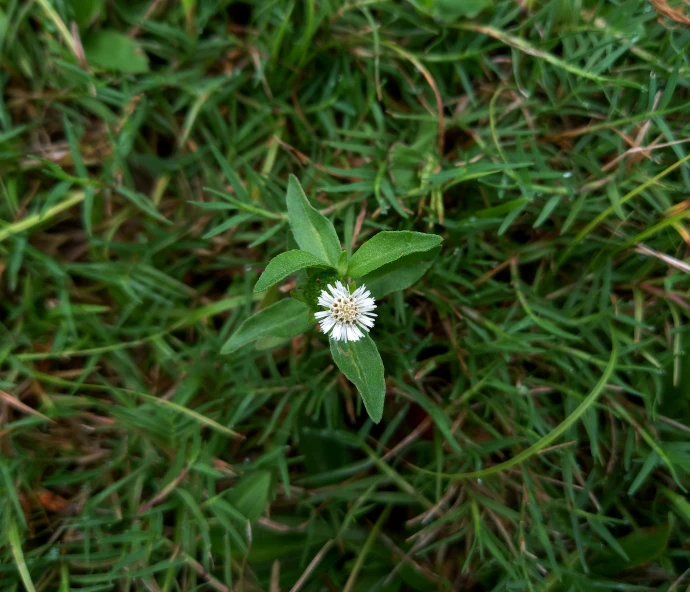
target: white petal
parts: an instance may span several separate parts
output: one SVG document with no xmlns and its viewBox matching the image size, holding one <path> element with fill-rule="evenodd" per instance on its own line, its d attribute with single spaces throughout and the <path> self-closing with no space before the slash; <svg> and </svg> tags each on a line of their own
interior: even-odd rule
<svg viewBox="0 0 690 592">
<path fill-rule="evenodd" d="M 314 313 L 314 317 L 318 319 L 324 318 L 329 316 L 331 314 L 330 311 L 322 311 Z"/>
<path fill-rule="evenodd" d="M 320 324 L 322 331 L 326 334 L 331 330 L 336 323 L 334 319 L 330 318 L 326 318 L 328 319 L 323 320 Z"/>
<path fill-rule="evenodd" d="M 320 304 L 324 306 L 329 306 L 334 302 L 334 298 L 325 290 L 323 290 L 320 295 L 318 299 L 319 304 Z M 324 303 L 326 304 L 322 304 L 322 302 Z"/>
</svg>

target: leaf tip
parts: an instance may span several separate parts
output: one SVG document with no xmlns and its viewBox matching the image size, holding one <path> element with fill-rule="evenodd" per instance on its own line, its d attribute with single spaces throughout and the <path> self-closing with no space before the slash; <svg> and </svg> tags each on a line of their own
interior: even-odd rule
<svg viewBox="0 0 690 592">
<path fill-rule="evenodd" d="M 223 345 L 220 351 L 221 356 L 222 355 L 226 355 L 234 352 L 237 348 L 232 342 L 231 344 L 232 338 L 230 338 L 230 340 Z"/>
<path fill-rule="evenodd" d="M 368 411 L 369 417 L 375 424 L 379 424 L 381 422 L 382 418 L 382 410 L 381 413 L 375 415 L 371 413 L 370 414 Z"/>
</svg>

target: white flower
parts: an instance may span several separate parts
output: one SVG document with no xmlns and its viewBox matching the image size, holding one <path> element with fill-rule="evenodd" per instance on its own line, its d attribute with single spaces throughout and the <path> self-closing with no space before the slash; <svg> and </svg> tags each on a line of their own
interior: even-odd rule
<svg viewBox="0 0 690 592">
<path fill-rule="evenodd" d="M 374 319 L 377 315 L 372 312 L 376 307 L 375 300 L 364 284 L 351 294 L 349 288 L 343 285 L 340 281 L 336 281 L 334 286 L 329 284 L 326 290 L 322 290 L 317 303 L 328 310 L 315 313 L 315 318 L 319 319 L 320 326 L 323 332 L 330 335 L 332 339 L 345 341 L 357 341 L 365 336 L 361 329 L 368 332 L 374 324 Z"/>
</svg>

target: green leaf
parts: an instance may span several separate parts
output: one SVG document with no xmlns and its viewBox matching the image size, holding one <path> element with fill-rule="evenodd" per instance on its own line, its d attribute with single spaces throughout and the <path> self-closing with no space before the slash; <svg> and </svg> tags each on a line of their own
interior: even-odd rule
<svg viewBox="0 0 690 592">
<path fill-rule="evenodd" d="M 255 215 L 244 211 L 243 213 L 237 214 L 231 217 L 222 223 L 205 233 L 202 237 L 202 239 L 208 239 L 214 237 L 251 219 Z"/>
<path fill-rule="evenodd" d="M 300 250 L 292 250 L 284 253 L 280 254 L 270 261 L 254 288 L 254 292 L 259 292 L 267 289 L 289 276 L 302 269 L 311 267 L 326 268 L 331 266 L 317 257 L 308 252 Z"/>
<path fill-rule="evenodd" d="M 310 204 L 296 176 L 290 175 L 286 199 L 289 223 L 296 241 L 301 249 L 310 253 L 333 266 L 337 265 L 341 250 L 340 242 L 332 223 Z"/>
<path fill-rule="evenodd" d="M 347 273 L 348 261 L 348 251 L 342 251 L 339 258 L 337 263 L 336 268 L 339 274 L 343 276 Z"/>
<path fill-rule="evenodd" d="M 79 27 L 83 29 L 90 25 L 103 13 L 105 6 L 105 0 L 70 0 L 69 4 L 70 4 L 74 18 Z"/>
<path fill-rule="evenodd" d="M 383 363 L 375 344 L 369 335 L 365 335 L 365 337 L 356 342 L 344 342 L 330 339 L 330 347 L 333 358 L 341 372 L 356 386 L 362 398 L 369 417 L 377 424 L 382 418 L 386 388 L 385 384 Z"/>
<path fill-rule="evenodd" d="M 139 192 L 128 188 L 123 185 L 119 185 L 115 190 L 138 208 L 149 215 L 166 224 L 171 224 L 171 222 L 158 212 L 154 203 L 146 196 Z"/>
<path fill-rule="evenodd" d="M 127 74 L 144 73 L 149 71 L 148 58 L 136 41 L 121 33 L 111 30 L 100 30 L 90 35 L 84 44 L 84 49 L 88 64 L 106 70 L 111 70 Z"/>
<path fill-rule="evenodd" d="M 443 23 L 451 23 L 462 18 L 474 18 L 483 10 L 493 4 L 492 0 L 418 0 L 413 3 L 420 12 L 435 19 Z"/>
<path fill-rule="evenodd" d="M 1 48 L 6 34 L 9 23 L 9 19 L 1 7 L 0 10 L 0 46 Z M 2 134 L 6 137 L 2 140 L 4 141 L 8 140 L 5 134 Z"/>
<path fill-rule="evenodd" d="M 606 550 L 595 555 L 589 563 L 590 570 L 595 574 L 607 576 L 613 576 L 623 571 L 633 569 L 655 560 L 662 554 L 668 545 L 671 529 L 669 524 L 637 530 L 626 536 L 617 540 L 620 547 L 628 557 L 627 561 L 613 550 Z"/>
<path fill-rule="evenodd" d="M 192 19 L 196 8 L 197 0 L 182 0 L 182 4 L 185 12 L 185 16 L 188 21 Z"/>
<path fill-rule="evenodd" d="M 359 248 L 351 258 L 348 270 L 348 274 L 353 277 L 361 277 L 385 265 L 398 260 L 402 257 L 418 252 L 429 251 L 438 245 L 444 239 L 437 235 L 408 231 L 384 231 L 377 234 Z"/>
<path fill-rule="evenodd" d="M 14 558 L 14 563 L 18 570 L 25 588 L 29 592 L 36 592 L 33 582 L 26 563 L 21 544 L 21 537 L 16 523 L 13 518 L 9 518 L 8 537 L 10 547 Z"/>
<path fill-rule="evenodd" d="M 230 164 L 227 159 L 218 149 L 215 145 L 210 144 L 210 148 L 221 168 L 225 177 L 230 183 L 235 192 L 237 199 L 241 202 L 249 202 L 250 199 L 246 189 L 242 183 L 236 172 Z"/>
<path fill-rule="evenodd" d="M 131 394 L 137 397 L 142 398 L 154 404 L 170 409 L 194 419 L 196 421 L 230 437 L 243 439 L 245 437 L 210 418 L 196 411 L 185 406 L 172 401 L 145 393 L 133 391 L 126 389 L 120 389 L 120 391 L 127 394 Z"/>
<path fill-rule="evenodd" d="M 278 302 L 258 312 L 244 321 L 237 331 L 230 337 L 221 350 L 222 354 L 232 353 L 241 347 L 262 337 L 292 337 L 308 330 L 310 326 L 309 317 L 309 308 L 305 304 L 294 299 L 286 299 Z"/>
<path fill-rule="evenodd" d="M 265 511 L 268 505 L 271 483 L 271 474 L 269 471 L 261 470 L 249 474 L 242 477 L 231 491 L 228 498 L 235 508 L 251 521 L 258 519 Z"/>
<path fill-rule="evenodd" d="M 265 351 L 275 349 L 284 345 L 288 342 L 290 338 L 272 337 L 263 337 L 256 340 L 255 345 L 255 351 Z"/>
<path fill-rule="evenodd" d="M 477 16 L 480 12 L 492 4 L 492 0 L 433 0 L 433 16 L 444 22 L 452 22 L 462 17 L 473 18 Z"/>
<path fill-rule="evenodd" d="M 684 520 L 688 524 L 690 524 L 690 501 L 687 500 L 685 496 L 680 495 L 667 488 L 662 488 L 661 490 L 671 501 L 676 508 L 677 512 Z"/>
<path fill-rule="evenodd" d="M 393 292 L 408 288 L 422 277 L 429 270 L 440 250 L 440 246 L 425 252 L 415 253 L 402 257 L 396 261 L 385 265 L 362 277 L 360 283 L 366 285 L 374 297 L 379 299 Z"/>
</svg>

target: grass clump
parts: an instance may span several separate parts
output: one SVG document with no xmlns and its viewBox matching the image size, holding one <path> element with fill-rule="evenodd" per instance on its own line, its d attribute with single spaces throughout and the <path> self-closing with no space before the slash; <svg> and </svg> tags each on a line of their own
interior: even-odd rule
<svg viewBox="0 0 690 592">
<path fill-rule="evenodd" d="M 686 590 L 689 576 L 690 368 L 686 356 L 688 301 L 687 225 L 690 35 L 681 5 L 646 1 L 408 2 L 105 2 L 94 0 L 9 0 L 0 5 L 0 575 L 3 591 L 382 590 Z M 295 287 L 289 280 L 256 295 L 252 289 L 270 259 L 297 246 L 288 229 L 285 197 L 290 173 L 298 176 L 311 203 L 332 221 L 348 255 L 378 232 L 410 230 L 442 235 L 443 247 L 421 281 L 380 301 L 374 336 L 386 370 L 386 410 L 378 426 L 368 420 L 353 386 L 332 365 L 327 339 L 314 330 L 294 339 L 265 337 L 226 356 L 220 350 L 245 319 Z"/>
</svg>

